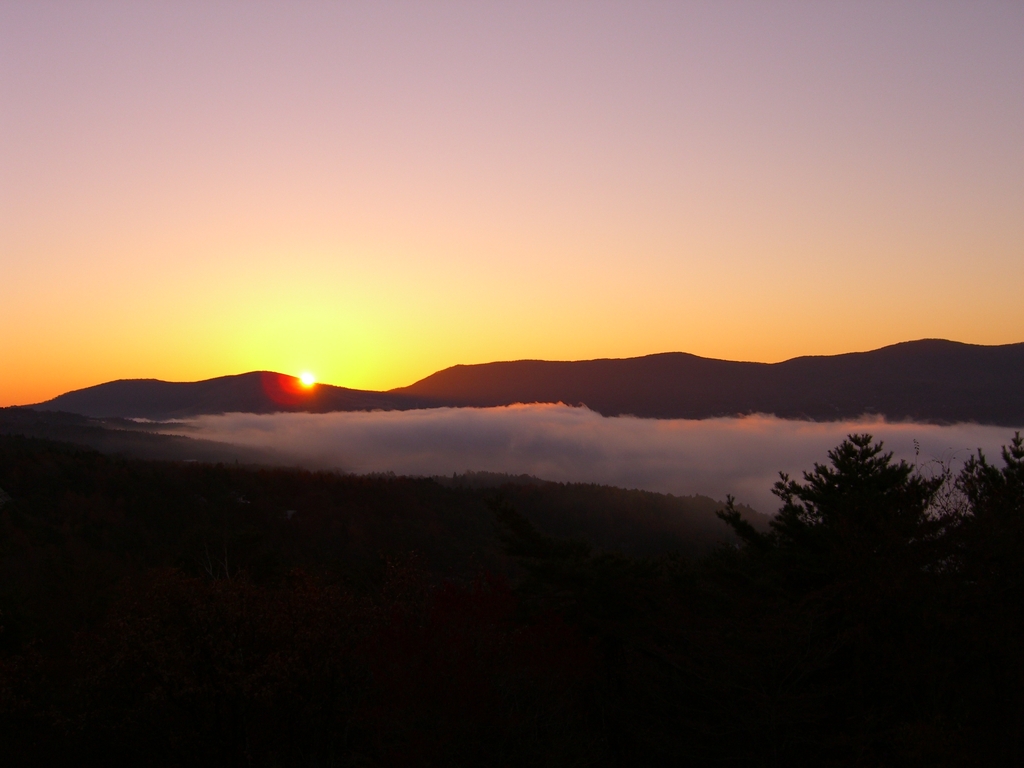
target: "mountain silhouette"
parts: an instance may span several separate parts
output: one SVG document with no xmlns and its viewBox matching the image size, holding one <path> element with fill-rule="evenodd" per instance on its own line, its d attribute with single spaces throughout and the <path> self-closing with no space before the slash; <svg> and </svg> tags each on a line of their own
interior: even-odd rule
<svg viewBox="0 0 1024 768">
<path fill-rule="evenodd" d="M 1024 343 L 987 347 L 932 339 L 901 343 L 869 352 L 796 358 L 775 364 L 716 360 L 683 353 L 665 353 L 636 358 L 565 362 L 530 360 L 452 366 L 404 388 L 376 392 L 321 385 L 305 390 L 293 377 L 263 371 L 190 383 L 174 383 L 151 380 L 122 380 L 68 393 L 33 408 L 66 411 L 90 416 L 164 419 L 235 411 L 258 413 L 285 411 L 317 412 L 438 407 L 486 407 L 525 403 L 561 403 L 586 406 L 602 415 L 695 419 L 763 413 L 789 418 L 828 421 L 876 414 L 890 419 L 946 423 L 966 421 L 1005 426 L 1024 426 Z"/>
<path fill-rule="evenodd" d="M 229 412 L 268 413 L 285 411 L 316 412 L 407 409 L 431 405 L 412 396 L 351 389 L 322 384 L 305 387 L 298 378 L 273 372 L 259 371 L 195 382 L 168 382 L 154 379 L 118 380 L 63 394 L 52 400 L 31 407 L 37 410 L 61 411 L 99 418 L 140 418 L 163 420 Z"/>
<path fill-rule="evenodd" d="M 970 421 L 1008 426 L 1024 426 L 1024 343 L 987 347 L 932 339 L 901 343 L 869 352 L 796 358 L 775 364 L 716 360 L 683 353 L 667 353 L 629 359 L 607 359 L 572 362 L 523 361 L 457 366 L 440 371 L 408 387 L 391 391 L 448 405 L 493 406 L 522 402 L 560 402 L 584 405 L 605 415 L 694 419 L 766 412 L 784 418 L 835 420 L 877 413 L 893 420 L 917 420 L 943 422 Z"/>
</svg>

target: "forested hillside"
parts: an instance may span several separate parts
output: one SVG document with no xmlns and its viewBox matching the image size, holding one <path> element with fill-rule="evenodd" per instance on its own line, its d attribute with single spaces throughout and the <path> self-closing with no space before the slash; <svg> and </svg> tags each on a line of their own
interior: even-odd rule
<svg viewBox="0 0 1024 768">
<path fill-rule="evenodd" d="M 0 437 L 0 733 L 9 765 L 61 764 L 89 756 L 112 765 L 866 765 L 1016 765 L 1024 755 L 1024 667 L 1019 650 L 1024 624 L 1024 441 L 1017 437 L 995 464 L 979 455 L 958 475 L 923 476 L 863 435 L 852 436 L 800 479 L 783 478 L 776 487 L 781 510 L 769 527 L 755 525 L 730 504 L 718 509 L 722 545 L 702 537 L 713 511 L 702 501 L 510 478 L 405 479 L 130 460 L 25 437 Z"/>
</svg>

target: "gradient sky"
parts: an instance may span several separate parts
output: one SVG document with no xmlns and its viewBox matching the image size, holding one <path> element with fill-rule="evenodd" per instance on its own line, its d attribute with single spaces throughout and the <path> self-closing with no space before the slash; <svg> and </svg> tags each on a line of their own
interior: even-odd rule
<svg viewBox="0 0 1024 768">
<path fill-rule="evenodd" d="M 708 356 L 765 361 L 866 349 L 925 336 L 988 344 L 1024 341 L 1024 2 L 605 3 L 45 2 L 0 3 L 0 404 L 27 403 L 114 378 L 198 379 L 255 369 L 315 372 L 322 381 L 370 389 L 404 385 L 447 365 L 517 358 L 578 359 L 682 350 Z"/>
</svg>

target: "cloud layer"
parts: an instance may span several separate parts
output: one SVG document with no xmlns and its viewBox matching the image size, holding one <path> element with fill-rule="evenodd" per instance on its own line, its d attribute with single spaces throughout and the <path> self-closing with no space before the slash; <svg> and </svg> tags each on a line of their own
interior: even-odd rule
<svg viewBox="0 0 1024 768">
<path fill-rule="evenodd" d="M 393 471 L 398 474 L 441 475 L 470 470 L 529 474 L 554 481 L 591 482 L 677 494 L 703 494 L 722 499 L 729 493 L 762 512 L 774 512 L 778 504 L 769 491 L 781 470 L 796 476 L 826 458 L 826 452 L 850 433 L 870 432 L 900 458 L 915 461 L 915 439 L 921 447 L 916 462 L 924 466 L 939 460 L 956 466 L 980 447 L 993 460 L 1014 435 L 1011 429 L 967 424 L 943 426 L 870 420 L 820 423 L 784 420 L 768 416 L 703 420 L 652 420 L 629 417 L 606 418 L 587 409 L 556 405 L 518 405 L 498 408 L 437 409 L 413 411 L 332 413 L 231 414 L 199 417 L 182 426 L 177 433 L 241 445 L 272 449 L 297 464 L 312 468 L 334 468 L 357 473 Z"/>
</svg>

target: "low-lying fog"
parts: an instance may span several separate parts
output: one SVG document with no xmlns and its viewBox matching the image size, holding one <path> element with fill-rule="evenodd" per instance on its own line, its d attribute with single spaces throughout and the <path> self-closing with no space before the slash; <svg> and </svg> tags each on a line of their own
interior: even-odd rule
<svg viewBox="0 0 1024 768">
<path fill-rule="evenodd" d="M 899 458 L 915 461 L 915 439 L 921 448 L 915 462 L 930 472 L 938 460 L 958 466 L 979 447 L 1001 467 L 1000 447 L 1012 439 L 1013 429 L 965 424 L 946 426 L 868 420 L 821 423 L 784 420 L 767 416 L 697 420 L 654 420 L 625 417 L 606 418 L 587 409 L 560 405 L 518 405 L 494 408 L 448 408 L 417 411 L 255 414 L 232 414 L 199 417 L 172 431 L 194 437 L 275 450 L 295 463 L 312 468 L 335 468 L 354 473 L 385 472 L 413 475 L 447 475 L 471 470 L 533 475 L 555 481 L 590 482 L 685 495 L 697 493 L 723 499 L 728 492 L 761 512 L 773 513 L 778 505 L 769 491 L 781 470 L 799 478 L 800 472 L 826 460 L 826 452 L 851 432 L 870 432 Z"/>
</svg>

